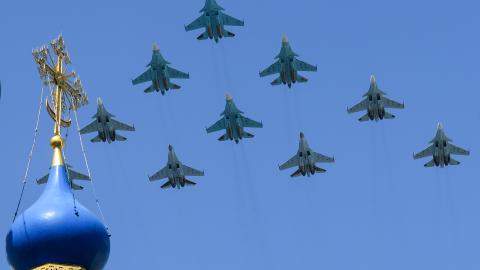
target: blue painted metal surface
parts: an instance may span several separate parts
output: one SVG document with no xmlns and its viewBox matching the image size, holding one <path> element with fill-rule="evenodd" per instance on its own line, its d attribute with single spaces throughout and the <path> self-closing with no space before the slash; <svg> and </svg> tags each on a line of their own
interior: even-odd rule
<svg viewBox="0 0 480 270">
<path fill-rule="evenodd" d="M 27 270 L 48 263 L 55 263 L 82 266 L 89 270 L 103 269 L 108 259 L 110 250 L 110 240 L 105 227 L 95 215 L 77 201 L 75 201 L 77 213 L 74 209 L 74 200 L 68 182 L 64 166 L 55 166 L 51 168 L 49 179 L 45 189 L 38 200 L 22 214 L 17 217 L 6 238 L 6 246 L 8 261 L 15 270 Z"/>
</svg>

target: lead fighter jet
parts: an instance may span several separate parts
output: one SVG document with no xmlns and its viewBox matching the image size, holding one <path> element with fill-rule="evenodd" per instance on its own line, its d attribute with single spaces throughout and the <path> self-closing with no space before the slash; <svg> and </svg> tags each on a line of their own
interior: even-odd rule
<svg viewBox="0 0 480 270">
<path fill-rule="evenodd" d="M 370 87 L 367 93 L 364 94 L 365 99 L 351 108 L 347 108 L 348 113 L 353 113 L 365 110 L 367 110 L 367 114 L 358 119 L 360 121 L 364 121 L 373 120 L 377 121 L 385 119 L 392 119 L 396 116 L 385 111 L 385 108 L 392 108 L 403 109 L 405 105 L 384 97 L 385 93 L 378 88 L 375 77 L 371 74 L 370 81 Z"/>
<path fill-rule="evenodd" d="M 233 140 L 237 143 L 243 138 L 252 138 L 255 136 L 252 134 L 244 131 L 244 127 L 259 128 L 263 128 L 263 123 L 255 121 L 244 116 L 243 117 L 244 112 L 240 111 L 236 106 L 231 96 L 227 95 L 226 98 L 226 103 L 224 111 L 221 114 L 222 118 L 210 127 L 206 129 L 207 133 L 218 131 L 225 129 L 226 133 L 217 139 L 220 141 Z"/>
<path fill-rule="evenodd" d="M 150 181 L 160 180 L 161 179 L 168 178 L 168 181 L 161 186 L 162 189 L 173 187 L 173 188 L 177 187 L 178 188 L 183 187 L 186 185 L 196 185 L 196 183 L 189 180 L 184 177 L 189 176 L 204 176 L 204 172 L 195 169 L 182 164 L 177 157 L 172 146 L 169 144 L 168 151 L 168 161 L 166 166 L 157 172 L 153 175 L 148 177 Z"/>
<path fill-rule="evenodd" d="M 429 142 L 433 144 L 421 152 L 414 154 L 414 159 L 424 158 L 425 157 L 431 156 L 434 158 L 423 166 L 428 167 L 438 166 L 442 167 L 450 165 L 458 165 L 461 163 L 450 156 L 453 155 L 469 155 L 470 152 L 452 144 L 451 142 L 452 140 L 445 135 L 444 129 L 442 124 L 438 122 L 437 127 L 437 131 L 435 137 Z"/>
<path fill-rule="evenodd" d="M 169 66 L 170 62 L 164 59 L 160 52 L 158 45 L 153 45 L 153 52 L 151 60 L 147 65 L 148 69 L 143 73 L 132 81 L 132 84 L 135 85 L 146 82 L 150 82 L 152 83 L 149 87 L 144 90 L 145 93 L 149 93 L 155 91 L 159 92 L 160 91 L 163 96 L 168 89 L 180 89 L 181 87 L 171 82 L 170 79 L 174 78 L 185 79 L 189 79 L 189 74 L 175 69 Z"/>
<path fill-rule="evenodd" d="M 97 98 L 97 113 L 91 118 L 95 118 L 95 120 L 80 130 L 80 134 L 85 134 L 94 132 L 98 132 L 98 135 L 91 140 L 91 142 L 99 142 L 101 141 L 110 143 L 113 141 L 124 141 L 127 139 L 119 134 L 115 131 L 121 130 L 128 131 L 135 131 L 134 127 L 125 124 L 113 119 L 114 115 L 108 112 L 105 108 L 101 98 Z"/>
<path fill-rule="evenodd" d="M 76 184 L 75 184 L 73 180 L 78 180 L 91 181 L 91 178 L 88 176 L 80 173 L 73 170 L 71 165 L 67 164 L 66 165 L 68 180 L 70 185 L 73 190 L 82 190 L 85 188 L 81 186 Z M 42 185 L 40 184 L 45 184 L 48 182 L 49 174 L 48 174 L 36 180 L 37 184 Z"/>
<path fill-rule="evenodd" d="M 196 38 L 199 40 L 213 39 L 217 42 L 224 37 L 234 37 L 235 34 L 226 30 L 225 31 L 225 26 L 244 26 L 244 22 L 241 20 L 235 18 L 224 13 L 224 8 L 218 5 L 215 0 L 206 0 L 204 7 L 200 10 L 201 16 L 185 27 L 185 31 L 190 31 L 202 28 L 205 28 L 205 32 Z"/>
<path fill-rule="evenodd" d="M 318 172 L 319 173 L 323 173 L 327 170 L 317 167 L 316 164 L 317 162 L 332 163 L 334 162 L 334 158 L 325 156 L 321 154 L 314 152 L 309 146 L 307 141 L 304 136 L 303 132 L 300 132 L 300 138 L 299 145 L 297 153 L 289 160 L 283 164 L 279 166 L 279 170 L 284 170 L 293 167 L 298 166 L 298 170 L 297 170 L 290 176 L 292 177 L 303 176 L 307 175 L 308 176 L 313 175 Z"/>
<path fill-rule="evenodd" d="M 297 59 L 297 55 L 291 48 L 287 38 L 283 36 L 281 51 L 275 58 L 277 61 L 267 68 L 259 73 L 261 78 L 262 77 L 278 73 L 281 75 L 278 78 L 271 82 L 271 85 L 287 84 L 290 89 L 292 83 L 297 83 L 295 82 L 303 83 L 308 81 L 308 79 L 298 74 L 299 71 L 317 71 L 317 67 Z"/>
</svg>

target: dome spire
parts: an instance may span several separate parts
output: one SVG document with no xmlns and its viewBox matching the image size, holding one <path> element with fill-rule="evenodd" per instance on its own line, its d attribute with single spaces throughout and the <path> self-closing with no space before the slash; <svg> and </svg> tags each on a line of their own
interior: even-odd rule
<svg viewBox="0 0 480 270">
<path fill-rule="evenodd" d="M 54 122 L 53 136 L 50 140 L 50 144 L 53 149 L 53 156 L 48 181 L 40 197 L 14 221 L 6 238 L 7 259 L 13 269 L 63 269 L 88 270 L 102 270 L 108 260 L 110 249 L 110 241 L 108 232 L 104 224 L 90 211 L 79 202 L 73 195 L 63 155 L 64 140 L 61 134 L 61 129 L 71 126 L 71 119 L 61 117 L 66 111 L 75 110 L 87 103 L 87 98 L 77 74 L 73 71 L 68 73 L 65 67 L 70 61 L 62 36 L 60 35 L 48 45 L 33 51 L 33 56 L 44 84 L 52 87 L 52 94 L 46 100 L 47 111 Z"/>
<path fill-rule="evenodd" d="M 70 64 L 70 58 L 65 46 L 64 40 L 61 33 L 57 38 L 50 42 L 50 47 L 44 46 L 39 49 L 34 50 L 32 53 L 37 64 L 41 79 L 43 80 L 45 85 L 53 86 L 55 90 L 50 98 L 53 102 L 53 107 L 50 105 L 48 97 L 46 103 L 47 111 L 54 122 L 54 134 L 50 141 L 54 153 L 51 166 L 64 165 L 62 151 L 64 144 L 61 134 L 61 127 L 71 127 L 71 119 L 63 119 L 62 114 L 67 110 L 76 110 L 80 107 L 88 103 L 87 97 L 84 91 L 80 80 L 75 71 L 67 73 L 64 65 Z"/>
</svg>

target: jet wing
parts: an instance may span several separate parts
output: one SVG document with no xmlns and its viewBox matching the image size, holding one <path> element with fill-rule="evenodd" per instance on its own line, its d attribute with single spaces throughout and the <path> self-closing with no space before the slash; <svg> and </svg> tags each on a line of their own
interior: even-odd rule
<svg viewBox="0 0 480 270">
<path fill-rule="evenodd" d="M 278 73 L 280 72 L 280 65 L 279 61 L 276 61 L 276 62 L 264 70 L 260 72 L 260 77 L 262 77 Z"/>
<path fill-rule="evenodd" d="M 114 119 L 110 119 L 110 122 L 109 122 L 112 129 L 117 130 L 134 131 L 135 131 L 135 128 L 126 124 L 120 122 Z"/>
<path fill-rule="evenodd" d="M 414 155 L 414 159 L 417 159 L 433 155 L 434 151 L 434 146 L 432 145 L 422 151 Z"/>
<path fill-rule="evenodd" d="M 449 148 L 451 154 L 460 155 L 468 155 L 471 153 L 467 150 L 465 150 L 461 148 L 450 143 L 448 144 Z"/>
<path fill-rule="evenodd" d="M 188 31 L 190 31 L 195 30 L 206 26 L 205 25 L 204 15 L 202 15 L 199 17 L 191 23 L 189 25 L 185 26 L 185 30 Z"/>
<path fill-rule="evenodd" d="M 296 153 L 292 158 L 283 164 L 279 166 L 280 171 L 281 170 L 284 170 L 293 167 L 298 166 L 298 156 Z"/>
<path fill-rule="evenodd" d="M 182 165 L 182 169 L 185 176 L 204 176 L 204 172 L 202 171 L 197 170 L 193 168 L 189 167 L 185 165 Z"/>
<path fill-rule="evenodd" d="M 71 169 L 68 169 L 68 173 L 69 179 L 74 180 L 80 180 L 91 181 L 90 177 L 81 173 L 75 171 Z"/>
<path fill-rule="evenodd" d="M 226 14 L 222 14 L 222 20 L 224 25 L 235 26 L 244 26 L 244 21 L 237 19 L 231 16 Z"/>
<path fill-rule="evenodd" d="M 226 128 L 225 124 L 225 120 L 226 119 L 222 118 L 219 120 L 214 124 L 210 127 L 206 129 L 207 131 L 207 133 L 209 133 L 222 130 Z"/>
<path fill-rule="evenodd" d="M 382 97 L 383 103 L 385 108 L 404 108 L 404 104 L 402 104 L 398 102 L 394 101 L 384 97 Z"/>
<path fill-rule="evenodd" d="M 334 158 L 333 158 L 314 152 L 313 154 L 313 158 L 315 162 L 319 162 L 330 163 L 334 162 Z"/>
<path fill-rule="evenodd" d="M 170 78 L 176 78 L 187 79 L 189 78 L 189 74 L 175 69 L 170 67 L 168 67 L 168 73 Z"/>
<path fill-rule="evenodd" d="M 166 165 L 165 167 L 154 174 L 155 175 L 149 176 L 149 180 L 152 181 L 158 180 L 166 178 L 168 178 L 168 168 Z"/>
<path fill-rule="evenodd" d="M 295 59 L 295 66 L 298 72 L 299 71 L 317 71 L 317 67 L 302 61 L 297 59 Z"/>
<path fill-rule="evenodd" d="M 253 120 L 246 117 L 242 117 L 243 119 L 243 127 L 260 128 L 264 127 L 263 126 L 263 123 L 258 122 Z"/>
<path fill-rule="evenodd" d="M 347 109 L 348 113 L 353 113 L 365 110 L 369 109 L 368 108 L 369 103 L 368 99 L 364 99 L 364 100 L 357 104 L 351 108 Z"/>
<path fill-rule="evenodd" d="M 133 80 L 132 79 L 132 84 L 134 85 L 150 81 L 152 81 L 153 78 L 151 69 L 150 68 L 147 70 L 139 76 Z"/>
<path fill-rule="evenodd" d="M 97 120 L 95 120 L 80 130 L 80 134 L 85 134 L 95 132 L 99 131 L 98 130 Z"/>
</svg>

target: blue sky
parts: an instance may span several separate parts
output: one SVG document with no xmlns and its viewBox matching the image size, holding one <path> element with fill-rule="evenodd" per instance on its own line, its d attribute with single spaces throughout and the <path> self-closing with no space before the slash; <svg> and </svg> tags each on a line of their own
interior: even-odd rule
<svg viewBox="0 0 480 270">
<path fill-rule="evenodd" d="M 95 111 L 95 97 L 102 97 L 107 109 L 122 121 L 135 124 L 136 133 L 123 133 L 129 141 L 112 144 L 91 144 L 89 135 L 84 137 L 96 188 L 112 236 L 111 256 L 106 269 L 290 269 L 373 270 L 438 269 L 479 269 L 480 233 L 478 165 L 479 84 L 480 40 L 477 33 L 480 22 L 478 1 L 346 1 L 270 1 L 219 1 L 229 14 L 245 20 L 245 28 L 229 27 L 238 36 L 218 43 L 195 40 L 200 33 L 185 32 L 183 26 L 197 17 L 204 1 L 58 1 L 25 3 L 10 1 L 1 4 L 0 34 L 3 38 L 0 53 L 0 75 L 3 91 L 0 103 L 2 187 L 0 191 L 0 230 L 6 236 L 15 209 L 31 143 L 41 85 L 31 54 L 32 49 L 48 42 L 62 32 L 73 63 L 90 98 L 90 105 L 78 111 L 81 126 L 88 124 Z M 282 35 L 288 35 L 292 47 L 304 61 L 318 65 L 318 72 L 304 74 L 311 81 L 291 88 L 269 86 L 274 77 L 260 79 L 257 72 L 271 64 L 279 49 Z M 150 58 L 152 43 L 158 43 L 162 54 L 176 68 L 190 73 L 192 79 L 176 81 L 183 89 L 165 96 L 142 93 L 147 85 L 132 87 L 130 80 L 144 71 Z M 263 121 L 265 128 L 252 130 L 256 137 L 236 145 L 215 140 L 222 134 L 206 134 L 204 128 L 217 121 L 224 106 L 226 92 L 231 93 L 238 107 L 253 119 Z M 405 102 L 406 110 L 392 111 L 398 119 L 377 123 L 360 123 L 355 120 L 361 115 L 347 115 L 346 108 L 355 104 L 368 88 L 370 74 L 375 74 L 380 87 L 393 99 Z M 434 135 L 437 121 L 443 121 L 447 133 L 456 144 L 473 151 L 470 157 L 460 157 L 461 166 L 445 169 L 425 169 L 422 165 L 429 160 L 413 161 L 412 153 L 423 149 Z M 322 164 L 328 173 L 308 178 L 290 179 L 290 172 L 279 172 L 276 166 L 291 157 L 297 149 L 299 130 L 304 132 L 312 148 L 323 154 L 336 156 L 336 164 Z M 181 190 L 160 190 L 161 182 L 150 183 L 146 177 L 165 165 L 168 144 L 172 144 L 184 164 L 205 170 L 205 177 L 191 178 L 199 185 Z M 44 188 L 33 183 L 34 179 L 47 172 L 52 154 L 48 144 L 54 126 L 43 110 L 38 141 L 21 210 L 33 203 Z M 67 149 L 67 159 L 77 170 L 85 171 L 77 135 L 71 129 Z M 85 191 L 76 193 L 83 204 L 95 211 L 92 187 L 87 184 Z M 0 268 L 7 268 L 4 249 L 0 249 Z"/>
</svg>

